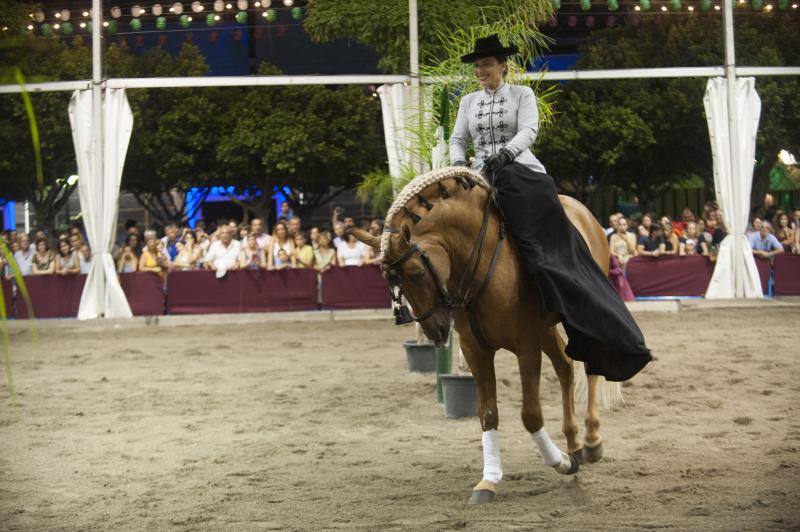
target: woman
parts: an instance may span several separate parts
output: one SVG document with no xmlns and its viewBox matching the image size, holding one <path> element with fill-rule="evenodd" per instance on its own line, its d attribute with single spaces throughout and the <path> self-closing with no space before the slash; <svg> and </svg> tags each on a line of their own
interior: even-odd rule
<svg viewBox="0 0 800 532">
<path fill-rule="evenodd" d="M 294 244 L 293 240 L 290 238 L 286 224 L 282 222 L 279 222 L 274 225 L 271 250 L 268 255 L 268 270 L 276 270 L 276 265 L 279 261 L 279 251 L 283 250 L 286 254 L 290 262 L 292 267 L 296 267 L 296 262 Z"/>
<path fill-rule="evenodd" d="M 177 243 L 178 253 L 171 265 L 171 269 L 182 270 L 189 270 L 198 268 L 198 264 L 202 251 L 200 247 L 197 243 L 195 235 L 193 231 L 189 230 L 185 232 L 182 241 Z"/>
<path fill-rule="evenodd" d="M 665 255 L 678 255 L 680 250 L 680 243 L 679 238 L 675 231 L 672 221 L 669 217 L 665 216 L 661 218 L 661 225 L 663 229 L 663 234 L 665 246 Z"/>
<path fill-rule="evenodd" d="M 314 250 L 312 246 L 308 244 L 304 233 L 300 232 L 294 238 L 295 243 L 297 266 L 299 268 L 313 268 L 314 256 Z"/>
<path fill-rule="evenodd" d="M 167 261 L 162 251 L 159 249 L 158 242 L 155 236 L 151 235 L 147 235 L 146 246 L 140 257 L 139 264 L 139 271 L 146 272 L 153 272 L 162 275 L 167 266 Z"/>
<path fill-rule="evenodd" d="M 320 235 L 320 229 L 316 226 L 312 226 L 309 231 L 309 238 L 311 246 L 314 250 L 318 249 L 318 242 Z"/>
<path fill-rule="evenodd" d="M 314 251 L 314 267 L 318 272 L 323 273 L 335 265 L 336 252 L 330 247 L 331 241 L 330 235 L 327 231 L 319 234 L 318 242 L 318 246 Z"/>
<path fill-rule="evenodd" d="M 58 254 L 55 263 L 55 270 L 57 275 L 68 275 L 80 273 L 80 269 L 77 252 L 73 250 L 68 241 L 64 240 L 59 242 L 58 249 Z"/>
<path fill-rule="evenodd" d="M 346 240 L 337 247 L 337 262 L 340 267 L 351 266 L 361 267 L 366 263 L 369 256 L 368 246 L 358 241 L 353 235 L 348 232 L 343 238 Z"/>
<path fill-rule="evenodd" d="M 788 214 L 784 212 L 780 212 L 775 216 L 773 225 L 775 228 L 775 236 L 784 248 L 784 252 L 791 252 L 793 243 L 794 232 L 791 226 Z"/>
<path fill-rule="evenodd" d="M 475 153 L 473 169 L 483 172 L 494 187 L 509 230 L 515 238 L 522 265 L 537 280 L 540 296 L 539 307 L 543 313 L 559 313 L 569 338 L 566 352 L 572 358 L 586 362 L 589 373 L 602 375 L 612 380 L 627 380 L 642 369 L 652 359 L 642 334 L 625 305 L 594 260 L 586 243 L 568 219 L 558 198 L 554 181 L 529 148 L 534 142 L 538 129 L 538 114 L 536 97 L 530 87 L 509 85 L 503 80 L 508 71 L 507 57 L 517 52 L 516 46 L 504 47 L 496 34 L 476 41 L 473 52 L 461 57 L 463 63 L 472 63 L 481 89 L 462 98 L 450 142 L 451 164 L 466 166 L 467 142 L 472 139 Z"/>
<path fill-rule="evenodd" d="M 609 242 L 610 246 L 611 254 L 617 258 L 623 270 L 624 270 L 630 258 L 636 255 L 636 236 L 632 233 L 628 232 L 628 224 L 626 218 L 622 217 L 617 221 L 616 231 L 612 234 Z"/>
<path fill-rule="evenodd" d="M 139 259 L 130 245 L 126 243 L 123 248 L 117 263 L 117 273 L 132 273 L 137 271 Z"/>
<path fill-rule="evenodd" d="M 640 236 L 637 242 L 637 255 L 654 257 L 658 257 L 664 254 L 666 246 L 664 237 L 663 236 L 663 229 L 660 224 L 653 222 L 650 227 L 650 234 L 647 236 Z"/>
<path fill-rule="evenodd" d="M 708 255 L 708 246 L 702 234 L 698 230 L 697 222 L 690 221 L 686 223 L 686 228 L 680 240 L 680 255 L 685 255 L 696 254 L 706 256 Z M 691 241 L 693 249 L 693 253 L 689 253 L 689 242 Z"/>
<path fill-rule="evenodd" d="M 256 235 L 251 233 L 246 236 L 246 245 L 242 247 L 239 257 L 239 265 L 240 269 L 248 269 L 252 270 L 267 269 L 267 262 L 265 256 L 264 250 L 258 246 Z"/>
<path fill-rule="evenodd" d="M 55 273 L 55 255 L 49 248 L 48 242 L 45 238 L 41 238 L 36 241 L 36 252 L 33 257 L 31 262 L 32 270 L 32 275 L 50 275 Z"/>
</svg>

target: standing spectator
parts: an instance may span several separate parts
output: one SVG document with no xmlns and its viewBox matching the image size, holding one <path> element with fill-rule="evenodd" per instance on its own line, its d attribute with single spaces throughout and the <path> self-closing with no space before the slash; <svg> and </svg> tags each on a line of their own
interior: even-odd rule
<svg viewBox="0 0 800 532">
<path fill-rule="evenodd" d="M 644 213 L 642 217 L 641 224 L 646 230 L 649 238 L 653 221 L 653 215 L 650 213 Z"/>
<path fill-rule="evenodd" d="M 336 222 L 334 225 L 334 233 L 333 244 L 336 249 L 345 242 L 345 233 L 346 229 L 343 222 Z"/>
<path fill-rule="evenodd" d="M 698 232 L 698 224 L 694 222 L 687 222 L 685 231 L 684 231 L 680 240 L 680 255 L 698 254 L 706 256 L 709 254 L 708 243 L 703 235 Z M 690 240 L 691 242 L 694 253 L 688 253 L 688 247 Z"/>
<path fill-rule="evenodd" d="M 197 244 L 200 250 L 200 257 L 199 262 L 202 262 L 203 258 L 207 252 L 211 244 L 211 239 L 206 232 L 204 227 L 199 224 L 197 224 L 195 229 L 195 233 Z"/>
<path fill-rule="evenodd" d="M 301 232 L 294 237 L 295 244 L 296 268 L 313 268 L 314 256 L 314 251 L 312 246 L 307 243 L 306 236 Z"/>
<path fill-rule="evenodd" d="M 133 250 L 137 249 L 132 247 L 128 243 L 124 244 L 119 258 L 117 262 L 117 273 L 128 273 L 137 272 L 139 260 L 138 254 Z M 138 234 L 133 234 L 129 236 L 128 241 L 131 241 L 130 236 L 136 236 L 138 241 Z"/>
<path fill-rule="evenodd" d="M 165 229 L 165 235 L 161 240 L 165 251 L 171 261 L 175 260 L 178 254 L 177 244 L 179 241 L 179 229 L 176 223 L 169 223 Z"/>
<path fill-rule="evenodd" d="M 56 273 L 56 265 L 55 254 L 49 249 L 49 245 L 46 238 L 42 238 L 36 241 L 36 253 L 31 258 L 29 265 L 30 269 L 28 275 L 48 275 Z"/>
<path fill-rule="evenodd" d="M 722 213 L 719 209 L 714 212 L 715 227 L 712 233 L 712 247 L 716 246 L 717 250 L 718 247 L 727 235 L 724 224 Z"/>
<path fill-rule="evenodd" d="M 79 252 L 81 247 L 84 242 L 81 233 L 73 233 L 68 235 L 69 244 L 72 251 L 75 252 Z M 61 239 L 61 237 L 58 238 Z"/>
<path fill-rule="evenodd" d="M 271 241 L 271 236 L 264 232 L 264 227 L 263 220 L 259 218 L 254 218 L 251 223 L 251 233 L 256 239 L 257 244 L 260 249 L 264 250 L 269 249 Z"/>
<path fill-rule="evenodd" d="M 288 202 L 285 201 L 281 203 L 281 209 L 277 217 L 278 219 L 291 220 L 294 216 L 293 212 Z"/>
<path fill-rule="evenodd" d="M 791 226 L 788 214 L 780 211 L 775 218 L 775 228 L 776 226 L 775 235 L 776 237 L 783 247 L 785 252 L 791 252 L 793 242 L 794 232 Z"/>
<path fill-rule="evenodd" d="M 139 235 L 138 222 L 132 219 L 128 219 L 125 223 L 125 229 L 126 235 L 135 234 Z"/>
<path fill-rule="evenodd" d="M 145 232 L 146 245 L 139 259 L 139 271 L 146 272 L 154 272 L 163 276 L 168 267 L 168 262 L 166 256 L 159 249 L 157 240 L 155 234 L 148 234 L 149 230 Z"/>
<path fill-rule="evenodd" d="M 250 234 L 250 227 L 246 224 L 241 224 L 238 228 L 238 237 L 243 246 L 246 245 L 248 235 Z"/>
<path fill-rule="evenodd" d="M 663 228 L 663 233 L 665 248 L 664 254 L 669 255 L 679 255 L 680 245 L 679 238 L 675 232 L 674 227 L 670 218 L 666 216 L 661 218 L 661 224 Z"/>
<path fill-rule="evenodd" d="M 202 252 L 200 248 L 196 243 L 195 234 L 190 230 L 183 235 L 183 239 L 176 244 L 178 251 L 176 258 L 170 263 L 170 270 L 191 270 L 197 268 L 198 261 Z"/>
<path fill-rule="evenodd" d="M 124 243 L 124 244 L 130 247 L 136 258 L 138 265 L 138 259 L 141 253 L 143 246 L 141 242 L 140 237 L 138 233 L 129 233 Z"/>
<path fill-rule="evenodd" d="M 355 222 L 353 218 L 348 216 L 343 219 L 343 224 L 344 222 L 345 229 L 349 229 L 353 227 L 355 227 Z"/>
<path fill-rule="evenodd" d="M 665 240 L 663 236 L 663 230 L 660 224 L 656 222 L 652 222 L 650 229 L 650 235 L 646 237 L 640 236 L 637 243 L 637 254 L 645 256 L 658 257 L 665 253 Z"/>
<path fill-rule="evenodd" d="M 63 275 L 80 274 L 80 268 L 78 260 L 78 253 L 72 249 L 68 242 L 62 240 L 58 246 L 58 253 L 56 259 L 56 274 Z"/>
<path fill-rule="evenodd" d="M 272 246 L 267 258 L 269 271 L 275 269 L 278 258 L 278 253 L 281 249 L 285 251 L 290 260 L 293 260 L 294 254 L 294 241 L 290 238 L 286 224 L 279 222 L 275 224 L 273 231 Z"/>
<path fill-rule="evenodd" d="M 759 233 L 762 225 L 762 219 L 758 216 L 754 216 L 745 231 L 745 235 L 749 238 L 751 234 Z"/>
<path fill-rule="evenodd" d="M 18 238 L 19 250 L 14 253 L 14 258 L 18 266 L 20 272 L 23 276 L 32 274 L 32 263 L 33 257 L 36 253 L 30 244 L 30 238 L 26 233 L 22 233 Z M 37 251 L 41 240 L 45 240 L 45 245 L 47 245 L 47 240 L 44 238 L 37 240 Z"/>
<path fill-rule="evenodd" d="M 612 234 L 616 232 L 617 228 L 617 224 L 619 217 L 617 213 L 614 213 L 609 216 L 609 227 L 605 228 L 604 230 L 607 238 L 610 238 Z"/>
<path fill-rule="evenodd" d="M 212 243 L 204 260 L 205 268 L 216 272 L 216 277 L 219 278 L 225 275 L 227 271 L 237 269 L 239 255 L 241 251 L 241 247 L 240 243 L 232 238 L 235 230 L 229 226 L 220 228 L 218 233 L 219 239 Z"/>
<path fill-rule="evenodd" d="M 357 240 L 353 235 L 348 233 L 344 242 L 337 247 L 337 257 L 339 266 L 363 266 L 366 262 L 368 255 L 367 250 L 368 246 Z"/>
<path fill-rule="evenodd" d="M 327 231 L 320 233 L 318 241 L 318 247 L 314 251 L 314 267 L 321 273 L 325 272 L 335 265 L 336 252 L 330 247 L 331 240 L 330 235 Z"/>
<path fill-rule="evenodd" d="M 239 258 L 239 265 L 240 269 L 249 269 L 254 270 L 267 268 L 267 264 L 264 250 L 259 246 L 255 234 L 252 233 L 247 236 L 246 245 L 242 247 Z"/>
<path fill-rule="evenodd" d="M 628 223 L 626 218 L 622 217 L 617 219 L 616 224 L 616 232 L 611 235 L 610 240 L 610 246 L 611 254 L 616 256 L 623 271 L 631 257 L 635 256 L 637 251 L 636 246 L 637 243 L 635 234 L 628 232 Z"/>
<path fill-rule="evenodd" d="M 383 232 L 384 226 L 384 221 L 380 219 L 373 219 L 370 224 L 369 229 L 369 233 L 373 236 L 380 238 Z"/>
<path fill-rule="evenodd" d="M 749 235 L 749 241 L 755 256 L 759 256 L 765 258 L 770 259 L 776 255 L 784 252 L 784 249 L 776 237 L 770 232 L 771 224 L 765 220 L 761 222 L 760 232 Z"/>
<path fill-rule="evenodd" d="M 301 226 L 301 221 L 300 217 L 295 216 L 288 220 L 287 228 L 289 235 L 292 240 L 302 231 Z"/>
<path fill-rule="evenodd" d="M 710 246 L 712 241 L 712 236 L 706 229 L 706 222 L 703 218 L 699 218 L 697 222 L 697 229 L 698 241 L 705 243 L 706 247 L 706 254 L 710 250 Z M 698 246 L 698 253 L 700 250 L 700 246 Z"/>
<path fill-rule="evenodd" d="M 312 226 L 309 232 L 309 237 L 310 243 L 313 249 L 318 249 L 318 242 L 320 235 L 320 229 L 316 226 Z"/>
<path fill-rule="evenodd" d="M 92 252 L 89 244 L 84 242 L 81 246 L 80 251 L 78 254 L 79 268 L 80 274 L 88 274 L 91 268 L 93 260 Z"/>
</svg>

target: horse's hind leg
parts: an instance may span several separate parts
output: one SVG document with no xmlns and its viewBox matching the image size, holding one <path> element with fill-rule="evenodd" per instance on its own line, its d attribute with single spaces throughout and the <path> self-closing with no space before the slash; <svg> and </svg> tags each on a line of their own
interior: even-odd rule
<svg viewBox="0 0 800 532">
<path fill-rule="evenodd" d="M 563 416 L 562 431 L 566 438 L 569 453 L 582 461 L 581 446 L 578 440 L 578 427 L 574 405 L 574 373 L 572 360 L 565 354 L 563 341 L 555 327 L 546 327 L 543 331 L 543 341 L 542 346 L 545 353 L 550 358 L 560 383 L 562 395 Z"/>
<path fill-rule="evenodd" d="M 584 438 L 583 459 L 587 462 L 598 462 L 602 457 L 602 439 L 599 432 L 600 423 L 600 419 L 597 407 L 597 397 L 599 378 L 597 375 L 587 375 L 587 406 L 585 420 L 585 434 Z"/>
</svg>

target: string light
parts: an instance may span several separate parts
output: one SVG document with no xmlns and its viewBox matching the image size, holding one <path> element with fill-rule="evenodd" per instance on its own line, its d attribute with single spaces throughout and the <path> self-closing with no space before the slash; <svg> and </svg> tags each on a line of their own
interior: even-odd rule
<svg viewBox="0 0 800 532">
<path fill-rule="evenodd" d="M 667 7 L 666 6 L 662 6 L 661 9 L 662 12 L 666 12 L 667 11 Z"/>
<path fill-rule="evenodd" d="M 257 1 L 255 2 L 254 3 L 254 7 L 258 8 L 261 7 L 261 2 Z"/>
<path fill-rule="evenodd" d="M 2 31 L 7 31 L 8 29 L 8 27 L 7 26 L 3 26 L 2 29 Z"/>
<path fill-rule="evenodd" d="M 773 8 L 774 7 L 770 4 L 768 4 L 765 6 L 765 10 L 767 11 L 771 11 Z"/>
<path fill-rule="evenodd" d="M 34 29 L 34 26 L 32 25 L 28 25 L 27 28 L 30 32 L 31 31 Z"/>
<path fill-rule="evenodd" d="M 694 7 L 692 6 L 688 6 L 688 11 L 692 12 L 694 11 Z"/>
<path fill-rule="evenodd" d="M 102 25 L 105 27 L 108 27 L 109 26 L 109 22 L 108 21 L 104 21 Z"/>
<path fill-rule="evenodd" d="M 292 0 L 283 0 L 283 2 L 284 6 L 289 7 L 290 7 L 293 5 L 294 1 Z"/>
<path fill-rule="evenodd" d="M 85 28 L 86 27 L 86 23 L 84 22 L 82 22 L 78 25 L 82 28 Z"/>
<path fill-rule="evenodd" d="M 721 8 L 719 5 L 716 5 L 715 4 L 714 9 L 718 11 L 722 9 Z"/>
<path fill-rule="evenodd" d="M 634 10 L 638 12 L 642 10 L 641 9 L 639 5 L 636 5 L 634 8 Z"/>
<path fill-rule="evenodd" d="M 54 12 L 54 17 L 57 18 L 61 18 L 61 14 L 60 12 L 56 12 L 55 14 Z"/>
<path fill-rule="evenodd" d="M 57 23 L 53 25 L 53 28 L 57 30 L 60 29 L 60 25 Z"/>
<path fill-rule="evenodd" d="M 230 9 L 229 10 L 233 7 L 231 3 L 228 3 L 225 5 L 226 9 Z"/>
<path fill-rule="evenodd" d="M 82 14 L 83 17 L 87 17 L 89 16 L 89 12 L 88 11 L 84 11 Z"/>
<path fill-rule="evenodd" d="M 267 10 L 266 12 L 265 10 L 262 14 L 262 17 L 267 18 L 268 16 Z"/>
</svg>

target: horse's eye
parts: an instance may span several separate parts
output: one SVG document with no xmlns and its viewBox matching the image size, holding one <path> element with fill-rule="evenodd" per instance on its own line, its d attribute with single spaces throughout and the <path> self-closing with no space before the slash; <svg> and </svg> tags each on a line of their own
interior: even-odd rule
<svg viewBox="0 0 800 532">
<path fill-rule="evenodd" d="M 416 281 L 421 279 L 425 276 L 425 272 L 426 273 L 424 269 L 419 269 L 411 273 L 410 277 L 411 279 Z"/>
</svg>

